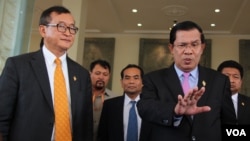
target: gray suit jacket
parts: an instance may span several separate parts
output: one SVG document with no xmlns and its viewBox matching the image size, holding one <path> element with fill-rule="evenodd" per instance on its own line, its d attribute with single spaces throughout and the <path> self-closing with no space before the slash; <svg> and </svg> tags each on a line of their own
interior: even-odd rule
<svg viewBox="0 0 250 141">
<path fill-rule="evenodd" d="M 35 52 L 8 58 L 0 79 L 0 131 L 4 137 L 4 141 L 50 141 L 51 139 L 54 122 L 55 119 L 51 92 L 47 70 L 42 50 Z M 68 72 L 69 80 L 71 101 L 72 123 L 73 141 L 82 141 L 84 140 L 91 141 L 93 137 L 93 120 L 92 97 L 91 83 L 90 79 L 89 72 L 71 59 L 67 57 Z"/>
</svg>

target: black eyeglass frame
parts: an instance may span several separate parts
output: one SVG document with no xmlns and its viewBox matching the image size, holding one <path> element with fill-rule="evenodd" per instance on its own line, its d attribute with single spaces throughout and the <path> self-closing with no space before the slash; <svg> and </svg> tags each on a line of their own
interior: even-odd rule
<svg viewBox="0 0 250 141">
<path fill-rule="evenodd" d="M 59 23 L 57 24 L 46 24 L 45 26 L 57 27 L 57 31 L 63 33 L 65 33 L 67 30 L 68 29 L 70 33 L 71 34 L 75 35 L 77 33 L 78 29 L 77 27 L 72 27 L 64 25 L 66 24 Z"/>
</svg>

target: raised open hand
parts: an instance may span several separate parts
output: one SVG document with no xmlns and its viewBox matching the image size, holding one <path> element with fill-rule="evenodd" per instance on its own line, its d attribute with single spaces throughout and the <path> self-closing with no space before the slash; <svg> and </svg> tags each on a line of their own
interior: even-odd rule
<svg viewBox="0 0 250 141">
<path fill-rule="evenodd" d="M 197 88 L 199 87 L 194 87 L 196 88 L 191 89 L 183 98 L 182 95 L 178 95 L 178 100 L 177 105 L 176 105 L 174 110 L 176 115 L 193 115 L 201 113 L 210 111 L 212 109 L 208 106 L 205 106 L 197 107 L 197 103 L 198 101 L 201 97 L 205 91 L 205 87 L 203 87 L 200 89 Z"/>
</svg>

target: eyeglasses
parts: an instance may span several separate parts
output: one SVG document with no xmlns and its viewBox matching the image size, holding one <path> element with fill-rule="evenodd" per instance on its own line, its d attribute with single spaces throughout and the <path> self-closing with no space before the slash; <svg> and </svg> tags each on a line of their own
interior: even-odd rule
<svg viewBox="0 0 250 141">
<path fill-rule="evenodd" d="M 77 27 L 71 26 L 73 27 L 67 26 L 63 23 L 58 23 L 60 24 L 48 24 L 44 26 L 58 27 L 57 28 L 57 30 L 62 33 L 65 33 L 67 29 L 68 29 L 70 33 L 74 35 L 75 34 L 77 33 L 78 29 Z"/>
<path fill-rule="evenodd" d="M 192 49 L 196 49 L 201 45 L 201 41 L 193 41 L 195 42 L 187 43 L 180 43 L 173 46 L 175 46 L 179 49 L 182 50 L 187 49 L 189 47 Z"/>
</svg>

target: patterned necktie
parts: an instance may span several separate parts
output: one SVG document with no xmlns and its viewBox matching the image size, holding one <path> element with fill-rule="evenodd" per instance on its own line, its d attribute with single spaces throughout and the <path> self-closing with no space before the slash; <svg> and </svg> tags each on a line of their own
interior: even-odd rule
<svg viewBox="0 0 250 141">
<path fill-rule="evenodd" d="M 69 112 L 69 105 L 67 95 L 66 86 L 64 76 L 62 70 L 61 64 L 61 60 L 58 58 L 55 60 L 56 66 L 54 77 L 54 102 L 55 120 L 55 141 L 72 141 L 71 130 Z"/>
<path fill-rule="evenodd" d="M 190 73 L 183 73 L 184 78 L 182 84 L 182 86 L 184 94 L 187 94 L 190 89 L 189 81 L 189 77 Z"/>
<path fill-rule="evenodd" d="M 127 129 L 127 141 L 138 141 L 138 130 L 137 117 L 135 108 L 136 102 L 137 101 L 130 101 L 130 102 L 132 105 L 129 112 L 128 128 Z"/>
</svg>

